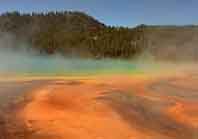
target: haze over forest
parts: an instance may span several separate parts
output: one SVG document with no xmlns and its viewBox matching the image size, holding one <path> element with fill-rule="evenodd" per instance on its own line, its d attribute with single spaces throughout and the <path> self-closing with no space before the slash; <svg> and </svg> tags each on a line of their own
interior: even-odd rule
<svg viewBox="0 0 198 139">
<path fill-rule="evenodd" d="M 74 11 L 65 11 L 63 12 L 57 12 L 22 14 L 18 12 L 11 12 L 5 13 L 0 16 L 0 44 L 3 49 L 26 50 L 24 51 L 31 52 L 32 50 L 38 54 L 47 55 L 60 54 L 67 57 L 96 58 L 122 58 L 127 59 L 144 55 L 148 55 L 155 59 L 172 60 L 197 60 L 198 58 L 196 54 L 198 51 L 197 43 L 198 45 L 198 26 L 188 25 L 190 26 L 151 26 L 142 24 L 134 28 L 120 27 L 108 26 L 94 18 L 82 12 Z"/>
</svg>

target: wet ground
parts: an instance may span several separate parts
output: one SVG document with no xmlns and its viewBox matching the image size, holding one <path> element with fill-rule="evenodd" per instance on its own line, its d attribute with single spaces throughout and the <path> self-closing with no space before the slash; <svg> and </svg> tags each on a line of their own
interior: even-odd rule
<svg viewBox="0 0 198 139">
<path fill-rule="evenodd" d="M 40 81 L 36 80 L 34 81 L 0 81 L 0 139 L 25 139 L 30 136 L 31 136 L 31 131 L 27 129 L 25 123 L 24 123 L 17 118 L 17 110 L 18 110 L 24 107 L 24 106 L 29 100 L 30 95 L 26 93 L 33 89 L 43 85 L 44 84 L 48 82 L 46 81 Z"/>
<path fill-rule="evenodd" d="M 1 115 L 0 118 L 0 139 L 80 139 L 143 139 L 198 139 L 198 74 L 195 72 L 186 72 L 178 75 L 158 76 L 143 76 L 123 75 L 92 77 L 69 79 L 43 80 L 26 81 L 0 82 L 0 88 Z"/>
</svg>

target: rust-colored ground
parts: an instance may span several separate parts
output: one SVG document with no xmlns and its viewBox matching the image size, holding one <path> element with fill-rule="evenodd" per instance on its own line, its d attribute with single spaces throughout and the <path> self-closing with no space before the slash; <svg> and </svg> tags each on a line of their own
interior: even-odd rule
<svg viewBox="0 0 198 139">
<path fill-rule="evenodd" d="M 124 75 L 120 76 L 101 76 L 70 79 L 60 79 L 44 81 L 44 83 L 38 85 L 30 90 L 22 90 L 27 93 L 28 99 L 23 106 L 20 107 L 16 113 L 18 120 L 25 125 L 26 131 L 30 131 L 31 135 L 21 137 L 24 138 L 29 139 L 198 139 L 198 76 L 194 73 L 190 72 L 188 73 L 175 75 L 145 76 Z"/>
<path fill-rule="evenodd" d="M 193 74 L 170 77 L 155 77 L 119 76 L 99 77 L 83 79 L 67 80 L 57 80 L 45 85 L 38 89 L 32 91 L 33 97 L 31 101 L 20 111 L 20 116 L 22 120 L 24 120 L 28 128 L 35 131 L 34 136 L 41 139 L 123 139 L 190 139 L 198 139 L 198 86 L 196 86 L 198 79 Z"/>
</svg>

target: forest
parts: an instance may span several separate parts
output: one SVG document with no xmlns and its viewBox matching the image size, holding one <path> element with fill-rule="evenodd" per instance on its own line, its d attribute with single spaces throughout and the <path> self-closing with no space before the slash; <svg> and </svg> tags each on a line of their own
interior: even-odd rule
<svg viewBox="0 0 198 139">
<path fill-rule="evenodd" d="M 108 26 L 83 12 L 75 11 L 66 11 L 39 13 L 20 13 L 16 11 L 14 12 L 8 12 L 0 15 L 0 47 L 9 48 L 16 50 L 22 49 L 26 51 L 33 51 L 40 55 L 49 55 L 60 54 L 66 57 L 95 58 L 95 59 L 106 58 L 115 58 L 130 59 L 146 53 L 157 59 L 170 60 L 198 60 L 198 46 L 197 48 L 198 40 L 198 26 L 194 25 L 177 26 L 175 25 L 147 25 L 141 24 L 133 28 L 113 26 Z"/>
<path fill-rule="evenodd" d="M 112 26 L 108 26 L 102 23 L 90 16 L 82 12 L 74 11 L 53 12 L 41 13 L 20 13 L 16 11 L 1 14 L 0 19 L 0 39 L 5 38 L 5 34 L 7 34 L 7 38 L 10 37 L 14 45 L 5 45 L 0 47 L 10 47 L 13 49 L 17 49 L 36 50 L 40 54 L 48 54 L 50 55 L 58 53 L 64 56 L 71 57 L 78 57 L 105 58 L 129 58 L 134 57 L 140 53 L 144 48 L 144 30 L 145 26 L 141 25 L 135 28 L 117 27 Z"/>
</svg>

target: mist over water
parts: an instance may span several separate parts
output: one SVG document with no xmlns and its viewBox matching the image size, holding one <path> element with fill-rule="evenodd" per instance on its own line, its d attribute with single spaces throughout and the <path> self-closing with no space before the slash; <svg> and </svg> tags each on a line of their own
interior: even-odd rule
<svg viewBox="0 0 198 139">
<path fill-rule="evenodd" d="M 0 76 L 65 76 L 84 75 L 107 74 L 132 74 L 157 71 L 157 70 L 174 68 L 177 67 L 177 64 L 173 64 L 160 62 L 157 62 L 150 57 L 149 54 L 144 55 L 135 60 L 130 60 L 108 59 L 98 59 L 100 60 L 92 59 L 68 58 L 62 56 L 57 54 L 55 55 L 42 55 L 37 52 L 33 50 L 29 50 L 31 47 L 23 42 L 19 42 L 13 39 L 13 36 L 7 33 L 7 34 L 0 35 Z M 21 49 L 14 49 L 19 48 Z"/>
<path fill-rule="evenodd" d="M 70 58 L 66 58 L 59 55 L 51 56 L 46 56 L 36 55 L 31 53 L 25 52 L 13 52 L 10 50 L 1 50 L 0 53 L 0 75 L 21 75 L 40 76 L 38 75 L 47 76 L 53 76 L 72 75 L 87 74 L 87 75 L 91 74 L 110 73 L 120 73 L 137 72 L 137 65 L 132 62 L 128 61 L 120 60 L 113 60 L 109 59 L 99 60 L 88 59 Z"/>
<path fill-rule="evenodd" d="M 92 59 L 68 58 L 64 57 L 60 55 L 41 55 L 37 53 L 20 50 L 6 49 L 0 48 L 0 76 L 4 77 L 7 76 L 64 76 L 69 76 L 88 75 L 109 74 L 107 75 L 114 74 L 133 74 L 151 73 L 158 72 L 161 70 L 167 70 L 171 69 L 177 70 L 181 67 L 181 64 L 158 62 L 151 60 L 145 57 L 134 60 L 130 60 L 108 59 L 98 59 L 100 60 Z M 182 67 L 186 65 L 184 64 Z M 179 64 L 180 67 L 178 68 Z"/>
</svg>

